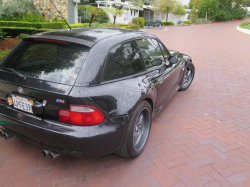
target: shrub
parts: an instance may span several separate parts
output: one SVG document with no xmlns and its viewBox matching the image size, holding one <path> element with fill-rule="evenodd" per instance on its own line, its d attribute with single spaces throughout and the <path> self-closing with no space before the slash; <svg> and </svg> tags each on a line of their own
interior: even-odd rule
<svg viewBox="0 0 250 187">
<path fill-rule="evenodd" d="M 208 19 L 197 18 L 199 19 L 194 19 L 192 22 L 196 24 L 204 23 L 208 23 L 211 21 Z"/>
<path fill-rule="evenodd" d="M 84 17 L 81 21 L 81 23 L 90 23 L 90 19 L 85 19 Z"/>
<path fill-rule="evenodd" d="M 242 23 L 241 23 L 239 27 L 250 30 L 250 22 L 244 22 Z"/>
<path fill-rule="evenodd" d="M 2 30 L 4 29 L 0 29 L 0 41 L 5 40 L 4 37 L 7 33 L 8 32 L 3 32 Z"/>
<path fill-rule="evenodd" d="M 176 25 L 174 23 L 170 21 L 171 22 L 163 22 L 164 25 Z"/>
<path fill-rule="evenodd" d="M 39 18 L 37 16 L 40 15 L 40 14 L 33 2 L 28 0 L 12 0 L 14 1 L 9 1 L 3 5 L 0 6 L 0 19 L 3 20 L 7 21 L 24 19 L 23 16 L 27 18 L 28 19 L 32 19 L 30 15 L 28 15 L 28 13 L 34 15 L 36 15 L 35 19 Z"/>
<path fill-rule="evenodd" d="M 132 23 L 139 26 L 139 28 L 143 28 L 145 23 L 145 21 L 143 17 L 136 17 L 138 18 L 133 18 Z"/>
<path fill-rule="evenodd" d="M 149 21 L 145 21 L 144 24 L 144 26 L 147 26 Z"/>
<path fill-rule="evenodd" d="M 135 25 L 128 25 L 128 29 L 135 29 Z"/>
<path fill-rule="evenodd" d="M 93 22 L 99 22 L 100 24 L 104 23 L 108 23 L 109 22 L 109 18 L 106 12 L 99 12 L 101 13 L 97 14 L 93 20 Z"/>
<path fill-rule="evenodd" d="M 10 20 L 10 21 L 14 21 L 27 22 L 44 22 L 43 16 L 40 15 L 36 13 L 25 13 L 16 17 L 15 18 L 14 20 Z"/>
<path fill-rule="evenodd" d="M 178 25 L 182 24 L 182 21 L 180 20 L 179 19 L 177 23 Z"/>
<path fill-rule="evenodd" d="M 2 51 L 0 49 L 0 61 L 9 53 L 11 49 L 6 49 L 8 50 Z"/>
<path fill-rule="evenodd" d="M 18 39 L 22 39 L 29 36 L 29 34 L 22 33 L 18 35 Z"/>
<path fill-rule="evenodd" d="M 52 22 L 25 22 L 9 21 L 0 21 L 0 27 L 4 26 L 7 27 L 33 27 L 39 29 L 60 29 L 65 28 L 63 27 L 67 24 L 63 22 L 54 22 L 56 23 Z"/>
<path fill-rule="evenodd" d="M 182 23 L 187 24 L 192 24 L 192 22 L 190 21 L 185 21 Z"/>
<path fill-rule="evenodd" d="M 140 29 L 138 25 L 135 25 L 134 30 L 139 30 Z"/>
<path fill-rule="evenodd" d="M 246 22 L 244 22 L 240 24 L 240 27 L 247 26 L 250 24 L 248 21 Z"/>
<path fill-rule="evenodd" d="M 75 24 L 69 24 L 71 28 L 76 28 L 85 27 L 89 26 L 89 23 L 77 23 Z M 68 25 L 65 25 L 64 28 L 69 28 Z"/>
<path fill-rule="evenodd" d="M 3 31 L 9 33 L 6 35 L 13 37 L 11 38 L 16 38 L 19 34 L 24 33 L 30 34 L 31 35 L 37 33 L 46 31 L 50 31 L 54 29 L 38 29 L 30 27 L 2 27 Z"/>
</svg>

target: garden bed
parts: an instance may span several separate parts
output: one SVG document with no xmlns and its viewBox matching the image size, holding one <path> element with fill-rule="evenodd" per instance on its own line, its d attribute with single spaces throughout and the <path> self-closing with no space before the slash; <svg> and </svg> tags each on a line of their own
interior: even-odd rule
<svg viewBox="0 0 250 187">
<path fill-rule="evenodd" d="M 21 40 L 17 38 L 5 38 L 5 40 L 1 41 L 0 42 L 0 49 L 1 51 L 5 51 L 5 50 L 14 48 Z"/>
</svg>

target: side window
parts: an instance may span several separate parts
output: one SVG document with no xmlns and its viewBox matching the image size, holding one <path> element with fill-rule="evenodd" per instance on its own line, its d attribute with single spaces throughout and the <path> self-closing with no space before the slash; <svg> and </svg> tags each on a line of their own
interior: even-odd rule
<svg viewBox="0 0 250 187">
<path fill-rule="evenodd" d="M 162 50 L 163 56 L 164 54 L 165 60 L 168 64 L 169 63 L 168 60 L 171 55 L 169 53 L 165 47 L 160 43 L 159 42 L 160 47 Z"/>
<path fill-rule="evenodd" d="M 146 71 L 144 63 L 140 53 L 138 52 L 138 48 L 136 43 L 135 41 L 131 41 L 121 44 L 119 44 L 112 48 L 108 55 L 104 71 L 102 80 L 105 81 L 123 77 Z"/>
<path fill-rule="evenodd" d="M 156 67 L 152 65 L 151 62 L 156 59 L 160 59 L 164 65 L 165 61 L 163 57 L 162 53 L 157 41 L 154 39 L 147 38 L 145 39 L 141 39 L 137 40 L 137 42 L 141 51 L 142 56 L 145 62 L 146 68 L 148 69 L 152 69 Z"/>
</svg>

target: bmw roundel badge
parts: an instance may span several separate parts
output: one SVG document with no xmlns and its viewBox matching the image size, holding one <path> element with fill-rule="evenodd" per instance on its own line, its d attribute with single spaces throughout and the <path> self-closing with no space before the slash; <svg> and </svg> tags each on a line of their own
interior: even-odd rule
<svg viewBox="0 0 250 187">
<path fill-rule="evenodd" d="M 24 90 L 20 87 L 18 87 L 18 91 L 20 94 L 24 94 Z"/>
</svg>

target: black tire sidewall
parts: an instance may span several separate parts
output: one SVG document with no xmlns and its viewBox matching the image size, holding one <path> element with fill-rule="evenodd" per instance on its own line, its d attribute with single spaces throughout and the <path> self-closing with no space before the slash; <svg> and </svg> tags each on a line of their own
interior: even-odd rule
<svg viewBox="0 0 250 187">
<path fill-rule="evenodd" d="M 128 130 L 128 144 L 127 149 L 128 153 L 132 159 L 140 155 L 144 149 L 147 143 L 150 132 L 152 120 L 152 112 L 150 104 L 147 101 L 143 101 L 143 102 L 139 104 L 134 113 L 130 122 Z M 134 149 L 133 142 L 133 134 L 136 120 L 142 109 L 144 108 L 146 107 L 148 108 L 150 112 L 149 119 L 150 124 L 149 131 L 146 141 L 144 145 L 141 149 L 142 150 L 137 151 Z"/>
</svg>

